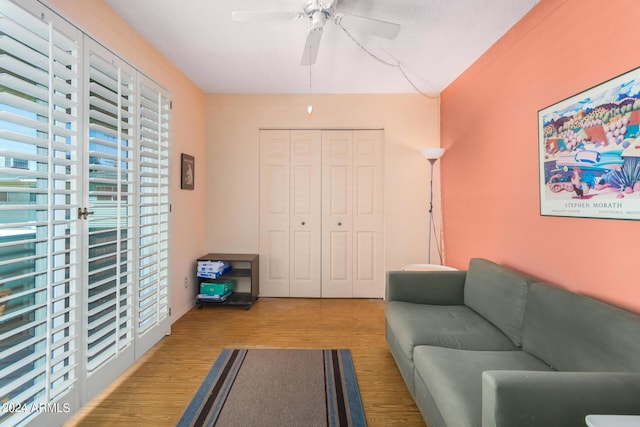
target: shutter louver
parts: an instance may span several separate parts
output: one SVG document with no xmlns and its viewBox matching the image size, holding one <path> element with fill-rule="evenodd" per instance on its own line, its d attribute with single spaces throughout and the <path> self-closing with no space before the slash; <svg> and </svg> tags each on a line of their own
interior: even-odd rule
<svg viewBox="0 0 640 427">
<path fill-rule="evenodd" d="M 97 394 L 170 330 L 169 307 L 169 192 L 170 94 L 37 0 L 0 0 L 0 404 L 21 411 L 0 411 L 0 425 L 61 425 L 83 404 Z"/>
<path fill-rule="evenodd" d="M 138 335 L 142 336 L 148 330 L 168 318 L 169 301 L 168 297 L 169 251 L 168 244 L 169 234 L 169 124 L 170 100 L 163 91 L 147 79 L 141 76 L 139 94 L 140 98 L 139 113 L 140 118 L 139 167 L 140 192 L 139 201 L 139 235 L 138 306 Z"/>
<path fill-rule="evenodd" d="M 89 236 L 87 321 L 87 369 L 90 375 L 132 343 L 133 337 L 132 307 L 133 303 L 132 289 L 134 280 L 134 242 L 133 227 L 135 202 L 133 189 L 135 182 L 134 170 L 135 120 L 135 73 L 128 66 L 102 57 L 99 53 L 92 51 L 89 56 L 89 79 L 88 87 L 89 109 L 88 125 L 89 133 L 89 211 L 93 212 L 88 218 Z"/>
<path fill-rule="evenodd" d="M 52 24 L 38 19 L 11 3 L 3 0 L 0 15 L 0 379 L 0 401 L 22 406 L 54 402 L 70 391 L 76 379 L 78 319 L 78 231 L 73 213 L 77 207 L 79 119 L 79 32 L 64 33 Z M 0 424 L 14 425 L 35 414 L 29 411 L 0 413 Z"/>
</svg>

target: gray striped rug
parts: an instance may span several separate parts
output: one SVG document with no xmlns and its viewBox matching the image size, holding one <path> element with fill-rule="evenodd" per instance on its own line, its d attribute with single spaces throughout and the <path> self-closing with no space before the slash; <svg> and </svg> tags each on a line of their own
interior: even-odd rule
<svg viewBox="0 0 640 427">
<path fill-rule="evenodd" d="M 179 426 L 366 426 L 366 422 L 351 357 L 350 351 L 345 349 L 332 350 L 252 349 L 225 349 L 221 353 L 178 422 Z"/>
</svg>

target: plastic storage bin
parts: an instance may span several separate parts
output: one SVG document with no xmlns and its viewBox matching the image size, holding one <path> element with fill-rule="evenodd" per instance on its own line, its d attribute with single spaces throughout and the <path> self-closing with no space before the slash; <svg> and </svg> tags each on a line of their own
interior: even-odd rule
<svg viewBox="0 0 640 427">
<path fill-rule="evenodd" d="M 201 282 L 200 287 L 200 295 L 223 295 L 233 291 L 235 286 L 235 280 L 220 280 L 218 281 L 213 281 Z"/>
</svg>

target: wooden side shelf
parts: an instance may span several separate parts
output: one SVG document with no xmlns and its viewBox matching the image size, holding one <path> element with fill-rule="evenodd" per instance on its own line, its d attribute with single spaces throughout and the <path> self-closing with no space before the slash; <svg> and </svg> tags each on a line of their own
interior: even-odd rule
<svg viewBox="0 0 640 427">
<path fill-rule="evenodd" d="M 248 310 L 253 303 L 258 299 L 259 291 L 259 263 L 258 254 L 238 254 L 216 253 L 210 253 L 202 257 L 198 258 L 198 261 L 228 261 L 232 268 L 229 272 L 219 277 L 219 279 L 228 278 L 236 280 L 236 289 L 225 301 L 219 302 L 197 298 L 198 308 L 202 308 L 204 304 L 215 305 L 220 305 L 243 306 Z M 197 290 L 198 292 L 200 283 L 209 279 L 198 277 Z"/>
</svg>

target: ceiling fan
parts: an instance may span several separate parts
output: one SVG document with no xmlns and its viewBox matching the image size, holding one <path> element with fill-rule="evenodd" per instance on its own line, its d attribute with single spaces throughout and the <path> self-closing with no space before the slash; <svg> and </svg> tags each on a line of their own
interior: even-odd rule
<svg viewBox="0 0 640 427">
<path fill-rule="evenodd" d="M 330 0 L 326 2 L 317 0 L 310 0 L 304 6 L 303 11 L 232 11 L 232 19 L 237 22 L 283 20 L 292 20 L 306 17 L 310 20 L 311 26 L 307 35 L 305 46 L 302 57 L 301 65 L 313 65 L 316 60 L 324 26 L 327 20 L 333 21 L 339 26 L 345 28 L 352 28 L 362 32 L 389 39 L 394 39 L 398 34 L 401 28 L 399 24 L 356 15 L 337 13 L 336 8 L 338 0 Z"/>
</svg>

